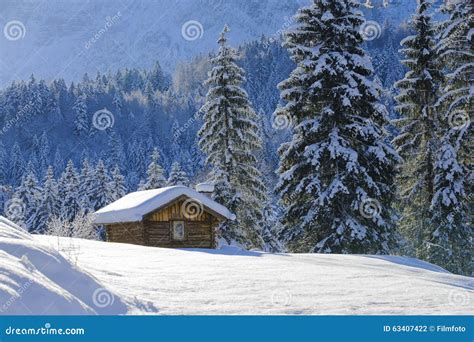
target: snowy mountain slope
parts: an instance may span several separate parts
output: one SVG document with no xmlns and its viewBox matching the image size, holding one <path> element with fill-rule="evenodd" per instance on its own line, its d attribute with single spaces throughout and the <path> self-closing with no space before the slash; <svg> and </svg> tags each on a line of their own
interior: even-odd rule
<svg viewBox="0 0 474 342">
<path fill-rule="evenodd" d="M 2 14 L 0 18 L 0 26 L 4 27 L 11 20 L 21 21 L 24 25 L 25 36 L 21 39 L 11 41 L 0 36 L 0 49 L 2 53 L 2 60 L 0 72 L 0 84 L 3 85 L 14 79 L 27 78 L 32 73 L 44 78 L 63 77 L 69 80 L 81 78 L 84 71 L 94 75 L 97 70 L 103 71 L 129 67 L 150 67 L 157 59 L 167 71 L 171 71 L 177 62 L 215 49 L 218 34 L 226 22 L 234 29 L 231 39 L 234 44 L 247 40 L 259 38 L 261 34 L 272 35 L 283 25 L 286 16 L 295 12 L 299 1 L 291 0 L 273 0 L 257 1 L 237 0 L 233 1 L 215 0 L 175 0 L 171 2 L 167 0 L 149 1 L 116 0 L 88 1 L 27 1 L 7 0 L 2 2 Z"/>
<path fill-rule="evenodd" d="M 230 43 L 235 44 L 257 39 L 263 34 L 277 38 L 280 31 L 293 23 L 292 17 L 298 7 L 308 4 L 309 0 L 167 0 L 148 1 L 116 0 L 85 1 L 35 0 L 3 0 L 0 6 L 0 27 L 4 28 L 13 21 L 19 21 L 22 25 L 11 25 L 19 30 L 8 39 L 4 35 L 0 36 L 0 86 L 4 86 L 13 80 L 26 79 L 33 73 L 40 78 L 52 79 L 60 77 L 70 80 L 80 79 L 85 71 L 93 75 L 97 70 L 104 71 L 128 67 L 150 67 L 157 59 L 167 71 L 173 70 L 177 62 L 189 59 L 194 56 L 214 50 L 219 32 L 226 23 L 231 26 Z M 372 0 L 374 8 L 364 10 L 368 18 L 383 23 L 387 20 L 395 25 L 407 20 L 416 6 L 416 2 L 412 0 L 389 0 L 390 5 L 386 7 L 381 6 L 382 0 Z"/>
<path fill-rule="evenodd" d="M 9 221 L 0 216 L 0 314 L 33 314 L 48 315 L 71 314 L 117 314 L 126 312 L 126 305 L 118 298 L 105 307 L 102 304 L 110 294 L 98 281 L 74 265 L 56 250 L 49 248 Z"/>
<path fill-rule="evenodd" d="M 203 249 L 187 250 L 154 248 L 124 244 L 71 239 L 80 246 L 77 258 L 78 265 L 89 273 L 129 304 L 128 314 L 357 314 L 474 314 L 474 278 L 453 275 L 436 266 L 412 258 L 383 256 L 301 254 L 271 254 L 256 252 L 247 252 L 236 249 L 210 250 Z M 44 236 L 35 236 L 36 240 L 53 245 L 60 241 L 65 244 L 67 239 Z"/>
</svg>

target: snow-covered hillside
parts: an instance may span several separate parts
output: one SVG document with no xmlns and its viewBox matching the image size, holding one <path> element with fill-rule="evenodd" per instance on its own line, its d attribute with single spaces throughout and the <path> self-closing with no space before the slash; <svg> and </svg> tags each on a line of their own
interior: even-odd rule
<svg viewBox="0 0 474 342">
<path fill-rule="evenodd" d="M 0 222 L 0 314 L 244 314 L 474 314 L 474 279 L 451 274 L 436 266 L 413 259 L 401 257 L 305 254 L 272 254 L 234 249 L 212 250 L 201 249 L 185 250 L 156 248 L 114 243 L 30 235 L 3 218 Z"/>
<path fill-rule="evenodd" d="M 106 289 L 99 281 L 73 264 L 56 250 L 48 246 L 6 219 L 0 216 L 0 314 L 20 314 L 51 315 L 72 314 L 76 315 L 107 314 L 123 314 L 127 312 L 127 307 L 119 297 L 107 306 L 102 305 L 113 293 Z"/>
</svg>

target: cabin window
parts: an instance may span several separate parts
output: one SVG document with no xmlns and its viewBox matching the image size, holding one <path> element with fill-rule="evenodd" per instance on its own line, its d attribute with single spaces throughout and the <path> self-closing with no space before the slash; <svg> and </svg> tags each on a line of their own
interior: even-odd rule
<svg viewBox="0 0 474 342">
<path fill-rule="evenodd" d="M 177 240 L 180 241 L 184 240 L 185 236 L 185 230 L 184 221 L 173 221 L 172 224 L 172 232 L 173 240 Z"/>
</svg>

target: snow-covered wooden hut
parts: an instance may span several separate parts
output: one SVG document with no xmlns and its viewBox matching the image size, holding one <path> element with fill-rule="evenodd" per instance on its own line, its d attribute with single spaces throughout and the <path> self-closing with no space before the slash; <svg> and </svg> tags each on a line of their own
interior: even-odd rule
<svg viewBox="0 0 474 342">
<path fill-rule="evenodd" d="M 95 214 L 95 223 L 106 227 L 107 241 L 129 243 L 150 246 L 180 248 L 216 248 L 216 242 L 217 227 L 222 220 L 234 220 L 236 216 L 225 207 L 213 200 L 210 196 L 213 190 L 213 186 L 209 184 L 198 184 L 195 190 L 185 186 L 173 186 L 150 190 L 133 192 L 99 210 Z"/>
</svg>

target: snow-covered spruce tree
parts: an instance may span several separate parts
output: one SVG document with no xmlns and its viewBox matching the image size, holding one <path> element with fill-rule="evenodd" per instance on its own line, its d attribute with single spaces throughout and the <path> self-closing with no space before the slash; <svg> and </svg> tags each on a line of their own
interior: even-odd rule
<svg viewBox="0 0 474 342">
<path fill-rule="evenodd" d="M 393 142 L 403 161 L 397 181 L 401 209 L 400 230 L 405 236 L 419 258 L 430 223 L 430 207 L 434 194 L 434 169 L 436 150 L 438 146 L 437 130 L 438 124 L 437 116 L 434 107 L 442 78 L 436 56 L 435 45 L 435 28 L 428 13 L 430 2 L 426 0 L 420 0 L 416 12 L 411 21 L 411 25 L 415 34 L 407 37 L 401 42 L 402 46 L 401 52 L 406 58 L 401 62 L 409 69 L 402 80 L 398 81 L 395 85 L 400 92 L 395 98 L 397 102 L 396 109 L 402 117 L 394 122 L 399 129 L 398 135 L 394 138 Z"/>
<path fill-rule="evenodd" d="M 8 176 L 10 180 L 12 186 L 18 186 L 22 179 L 22 177 L 25 172 L 25 162 L 22 156 L 21 148 L 16 141 L 11 150 L 9 166 L 9 172 Z"/>
<path fill-rule="evenodd" d="M 474 268 L 474 249 L 472 239 L 474 235 L 472 224 L 473 201 L 466 195 L 473 192 L 472 149 L 473 151 L 472 128 L 470 113 L 473 105 L 472 78 L 474 71 L 473 37 L 472 30 L 474 26 L 474 5 L 469 1 L 460 0 L 448 3 L 442 10 L 450 16 L 448 20 L 440 25 L 440 39 L 437 47 L 440 60 L 446 68 L 446 74 L 443 85 L 442 94 L 436 105 L 441 123 L 439 134 L 441 138 L 441 145 L 437 152 L 437 160 L 435 166 L 434 196 L 431 205 L 432 219 L 430 229 L 427 233 L 423 251 L 423 257 L 430 262 L 437 264 L 454 273 L 472 275 Z"/>
<path fill-rule="evenodd" d="M 467 0 L 455 0 L 447 3 L 443 10 L 450 17 L 447 21 L 441 24 L 442 28 L 438 45 L 438 53 L 443 65 L 447 67 L 447 72 L 443 89 L 443 94 L 437 104 L 441 109 L 441 117 L 457 132 L 450 132 L 456 140 L 457 149 L 457 158 L 464 170 L 466 184 L 468 193 L 474 193 L 474 175 L 472 153 L 474 146 L 472 116 L 474 103 L 473 98 L 474 94 L 473 90 L 474 58 L 474 35 L 472 31 L 474 26 L 474 4 Z M 474 201 L 471 200 L 470 210 L 472 223 L 474 208 Z"/>
<path fill-rule="evenodd" d="M 94 210 L 93 206 L 91 203 L 90 196 L 92 192 L 95 180 L 95 170 L 90 166 L 88 158 L 84 158 L 82 164 L 81 171 L 79 177 L 79 181 L 78 196 L 80 203 L 81 211 L 85 213 L 93 212 Z"/>
<path fill-rule="evenodd" d="M 78 192 L 79 182 L 79 177 L 72 161 L 73 160 L 69 160 L 66 166 L 65 170 L 61 176 L 58 182 L 58 196 L 60 204 L 59 216 L 64 219 L 70 222 L 73 220 L 77 213 L 81 212 L 81 203 Z"/>
<path fill-rule="evenodd" d="M 399 156 L 386 141 L 387 133 L 384 127 L 388 122 L 386 108 L 379 102 L 380 86 L 372 81 L 373 69 L 369 58 L 360 46 L 363 40 L 358 27 L 365 21 L 354 0 L 316 0 L 308 7 L 301 8 L 295 18 L 297 24 L 286 32 L 284 43 L 296 65 L 289 78 L 280 83 L 279 87 L 284 105 L 278 107 L 275 113 L 276 120 L 292 122 L 292 137 L 290 141 L 282 144 L 279 149 L 280 159 L 279 171 L 280 179 L 277 187 L 284 205 L 282 239 L 287 242 L 287 249 L 296 252 L 348 253 L 386 254 L 396 248 L 398 238 L 394 226 L 394 214 L 391 208 L 394 190 L 393 173 Z"/>
<path fill-rule="evenodd" d="M 281 208 L 278 202 L 271 198 L 272 194 L 269 192 L 268 197 L 269 199 L 266 204 L 263 210 L 264 214 L 264 218 L 262 226 L 262 236 L 264 243 L 264 251 L 275 253 L 284 251 L 284 247 L 280 241 L 279 238 L 280 233 L 283 228 L 279 215 L 281 214 Z"/>
<path fill-rule="evenodd" d="M 38 156 L 39 168 L 41 172 L 41 174 L 44 174 L 49 166 L 50 162 L 49 157 L 50 153 L 49 142 L 47 134 L 44 130 L 41 136 L 40 135 L 39 143 Z"/>
<path fill-rule="evenodd" d="M 451 143 L 451 134 L 446 134 L 442 141 L 434 171 L 436 175 L 434 184 L 435 192 L 432 202 L 432 217 L 428 231 L 424 233 L 425 239 L 421 253 L 421 257 L 428 261 L 441 266 L 454 273 L 472 276 L 473 268 L 472 262 L 473 250 L 473 240 L 474 232 L 468 216 L 468 201 L 465 186 L 466 181 L 464 169 L 457 161 L 458 148 Z"/>
<path fill-rule="evenodd" d="M 114 104 L 116 111 L 119 115 L 122 113 L 123 102 L 121 93 L 116 91 L 114 94 L 112 103 Z"/>
<path fill-rule="evenodd" d="M 116 164 L 113 170 L 112 169 L 111 178 L 110 188 L 111 190 L 111 200 L 115 201 L 122 197 L 126 195 L 127 191 L 127 187 L 125 183 L 125 178 L 121 173 L 120 168 Z"/>
<path fill-rule="evenodd" d="M 89 130 L 89 119 L 87 113 L 87 107 L 84 95 L 77 98 L 77 99 L 73 107 L 74 115 L 75 113 L 74 124 L 74 133 L 78 136 L 82 136 L 88 134 Z"/>
<path fill-rule="evenodd" d="M 437 47 L 438 56 L 443 66 L 447 67 L 447 72 L 445 79 L 443 90 L 443 94 L 438 101 L 437 105 L 441 107 L 444 111 L 442 117 L 448 119 L 450 126 L 456 128 L 459 134 L 464 136 L 463 142 L 467 143 L 468 140 L 465 131 L 470 127 L 472 130 L 472 125 L 470 125 L 473 103 L 474 94 L 472 90 L 473 82 L 472 76 L 474 73 L 474 36 L 473 32 L 474 22 L 474 4 L 468 0 L 454 0 L 448 2 L 443 8 L 443 12 L 449 16 L 449 19 L 440 24 L 440 30 L 439 41 Z"/>
<path fill-rule="evenodd" d="M 37 228 L 32 225 L 36 217 L 38 204 L 40 203 L 41 193 L 41 188 L 39 185 L 36 177 L 32 170 L 30 170 L 23 179 L 21 183 L 17 188 L 9 205 L 10 207 L 6 210 L 8 215 L 11 211 L 15 215 L 10 219 L 19 225 L 23 225 L 31 232 L 37 232 Z M 16 214 L 14 213 L 19 213 L 18 217 L 14 217 Z"/>
<path fill-rule="evenodd" d="M 151 161 L 148 166 L 147 173 L 147 181 L 141 184 L 139 190 L 147 190 L 160 188 L 166 186 L 166 180 L 163 168 L 161 166 L 159 163 L 160 155 L 157 148 L 154 148 L 151 157 Z"/>
<path fill-rule="evenodd" d="M 47 223 L 51 218 L 59 215 L 59 207 L 58 190 L 56 182 L 54 176 L 54 172 L 53 167 L 49 166 L 46 172 L 44 179 L 39 202 L 37 206 L 35 218 L 32 225 L 39 233 L 44 233 L 47 227 Z"/>
<path fill-rule="evenodd" d="M 0 140 L 0 184 L 6 184 L 8 180 L 8 156 L 5 148 L 2 142 Z"/>
<path fill-rule="evenodd" d="M 128 189 L 136 189 L 139 182 L 143 174 L 145 174 L 146 168 L 146 153 L 143 144 L 136 139 L 134 139 L 129 145 L 127 151 L 126 165 L 125 169 L 129 171 L 126 177 L 127 185 Z"/>
<path fill-rule="evenodd" d="M 59 148 L 56 148 L 54 155 L 53 164 L 53 168 L 55 171 L 55 175 L 59 178 L 61 174 L 61 171 L 64 170 L 65 166 L 65 163 L 60 151 Z"/>
<path fill-rule="evenodd" d="M 257 167 L 257 161 L 253 153 L 261 147 L 261 140 L 259 133 L 256 114 L 253 110 L 247 94 L 242 88 L 242 84 L 245 80 L 244 70 L 237 66 L 235 62 L 237 55 L 234 49 L 228 46 L 225 35 L 229 30 L 226 25 L 218 40 L 219 48 L 218 55 L 211 59 L 213 67 L 206 82 L 209 87 L 204 106 L 200 110 L 203 115 L 203 125 L 199 131 L 199 146 L 206 156 L 206 162 L 211 168 L 210 180 L 215 184 L 214 199 L 225 206 L 238 217 L 235 221 L 225 221 L 219 228 L 220 236 L 229 244 L 235 243 L 248 248 L 261 248 L 263 243 L 261 235 L 262 205 L 266 200 L 266 191 L 265 186 L 261 179 L 261 174 Z"/>
<path fill-rule="evenodd" d="M 102 160 L 99 160 L 94 171 L 94 176 L 92 186 L 89 195 L 91 205 L 94 211 L 102 208 L 113 201 L 111 185 L 111 181 L 104 163 Z"/>
<path fill-rule="evenodd" d="M 109 167 L 113 167 L 114 165 L 118 165 L 119 167 L 123 167 L 125 163 L 125 155 L 122 141 L 119 135 L 114 131 L 112 131 L 109 136 L 108 148 L 109 150 L 107 156 L 107 163 L 106 163 Z"/>
<path fill-rule="evenodd" d="M 187 175 L 185 171 L 182 170 L 181 165 L 177 162 L 173 162 L 169 177 L 167 182 L 168 186 L 179 185 L 189 186 L 189 180 Z"/>
</svg>

